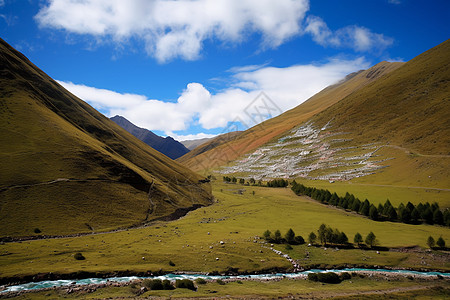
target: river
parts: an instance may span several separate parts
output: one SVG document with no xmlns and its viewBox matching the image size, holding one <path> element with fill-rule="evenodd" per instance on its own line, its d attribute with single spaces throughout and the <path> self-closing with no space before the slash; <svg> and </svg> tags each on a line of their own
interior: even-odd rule
<svg viewBox="0 0 450 300">
<path fill-rule="evenodd" d="M 7 286 L 0 293 L 34 290 L 48 288 L 70 286 L 76 285 L 103 284 L 109 282 L 128 282 L 141 279 L 167 279 L 173 281 L 180 279 L 187 279 L 194 280 L 198 278 L 202 278 L 206 280 L 229 279 L 242 280 L 246 280 L 250 279 L 255 280 L 266 280 L 286 278 L 293 278 L 304 277 L 309 273 L 332 272 L 340 273 L 343 272 L 351 272 L 380 273 L 384 272 L 389 273 L 407 276 L 412 276 L 416 275 L 421 276 L 435 276 L 439 275 L 445 277 L 450 278 L 450 273 L 434 272 L 425 272 L 406 270 L 373 269 L 351 268 L 334 270 L 333 269 L 325 270 L 315 269 L 302 272 L 292 273 L 256 274 L 258 275 L 238 275 L 232 276 L 196 274 L 169 274 L 151 277 L 139 277 L 135 276 L 125 277 L 97 278 L 62 280 L 56 280 L 33 282 L 23 284 Z"/>
</svg>

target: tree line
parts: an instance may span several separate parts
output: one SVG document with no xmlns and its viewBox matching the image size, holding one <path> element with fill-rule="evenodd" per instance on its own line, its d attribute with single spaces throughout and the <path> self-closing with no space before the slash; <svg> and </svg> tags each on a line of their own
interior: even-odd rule
<svg viewBox="0 0 450 300">
<path fill-rule="evenodd" d="M 307 187 L 302 184 L 298 183 L 294 180 L 291 189 L 298 195 L 305 195 L 324 204 L 331 205 L 344 209 L 352 210 L 373 220 L 378 221 L 395 221 L 410 224 L 419 224 L 423 223 L 450 226 L 450 212 L 447 208 L 443 213 L 436 202 L 430 205 L 428 202 L 415 205 L 409 202 L 405 205 L 402 202 L 396 209 L 391 203 L 388 198 L 384 205 L 380 203 L 377 207 L 366 199 L 362 201 L 357 198 L 352 194 L 346 193 L 344 197 L 340 197 L 336 193 L 332 193 L 328 190 L 324 189 L 317 189 L 313 187 Z"/>
<path fill-rule="evenodd" d="M 253 178 L 251 178 L 247 181 L 246 182 L 244 178 L 240 178 L 225 176 L 223 176 L 223 181 L 229 183 L 235 183 L 235 184 L 239 182 L 239 184 L 249 186 L 255 186 L 276 187 L 286 187 L 290 184 L 288 180 L 280 179 L 275 179 L 265 182 L 261 180 L 257 181 Z"/>
<path fill-rule="evenodd" d="M 311 232 L 308 236 L 308 242 L 312 245 L 319 243 L 324 246 L 334 245 L 335 246 L 341 245 L 347 246 L 351 244 L 346 234 L 336 228 L 334 229 L 325 224 L 321 224 L 318 229 L 316 234 L 315 232 Z M 283 236 L 278 229 L 272 233 L 269 229 L 263 233 L 263 237 L 267 242 L 279 244 L 300 245 L 305 243 L 304 237 L 295 234 L 291 227 Z M 364 240 L 365 244 L 371 248 L 378 245 L 379 243 L 374 233 L 370 232 Z M 355 234 L 353 241 L 360 247 L 363 243 L 362 235 L 359 232 Z"/>
</svg>

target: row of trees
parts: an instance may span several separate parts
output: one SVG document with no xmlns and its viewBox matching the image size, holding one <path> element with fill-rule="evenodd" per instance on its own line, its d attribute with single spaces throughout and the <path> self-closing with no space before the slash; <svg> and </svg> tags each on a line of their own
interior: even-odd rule
<svg viewBox="0 0 450 300">
<path fill-rule="evenodd" d="M 250 186 L 248 185 L 257 186 L 278 187 L 286 187 L 290 184 L 288 180 L 280 179 L 274 179 L 269 181 L 265 183 L 261 180 L 257 181 L 253 178 L 251 178 L 247 181 L 246 182 L 244 178 L 240 178 L 225 176 L 223 176 L 223 181 L 229 183 L 238 183 L 242 185 L 245 185 Z"/>
<path fill-rule="evenodd" d="M 313 245 L 319 242 L 324 246 L 329 245 L 346 245 L 350 244 L 347 236 L 345 233 L 326 225 L 327 224 L 322 224 L 317 231 L 317 236 L 315 232 L 311 232 L 308 237 L 308 242 Z M 263 238 L 267 241 L 272 243 L 281 244 L 286 243 L 290 245 L 298 245 L 306 243 L 304 239 L 301 235 L 296 235 L 294 231 L 290 228 L 283 237 L 280 230 L 276 230 L 273 234 L 270 230 L 266 230 L 263 234 Z M 368 246 L 372 247 L 377 245 L 378 241 L 374 233 L 370 232 L 366 237 L 364 241 Z M 363 243 L 363 239 L 360 233 L 356 233 L 354 238 L 354 242 L 360 247 Z"/>
<path fill-rule="evenodd" d="M 343 232 L 339 231 L 338 228 L 334 229 L 329 226 L 325 224 L 321 224 L 317 232 L 317 236 L 314 232 L 309 233 L 308 240 L 310 244 L 315 244 L 317 240 L 323 245 L 327 245 L 331 244 L 338 245 L 345 245 L 350 244 L 347 235 Z M 378 241 L 374 233 L 370 232 L 366 237 L 364 241 L 368 246 L 372 247 L 378 245 Z M 363 239 L 361 233 L 357 232 L 354 237 L 353 242 L 359 246 L 363 245 Z"/>
<path fill-rule="evenodd" d="M 280 231 L 281 230 L 276 230 L 273 234 L 270 230 L 266 230 L 263 234 L 263 238 L 267 241 L 272 243 L 281 244 L 286 243 L 290 245 L 297 245 L 304 244 L 305 242 L 303 237 L 301 236 L 297 236 L 291 227 L 286 233 L 283 237 Z"/>
<path fill-rule="evenodd" d="M 351 210 L 368 217 L 373 220 L 380 221 L 388 220 L 412 224 L 419 224 L 423 222 L 430 224 L 434 224 L 450 226 L 450 212 L 447 208 L 443 214 L 436 202 L 430 205 L 427 201 L 425 204 L 420 203 L 416 206 L 409 201 L 405 206 L 402 202 L 396 209 L 391 203 L 388 198 L 383 206 L 383 203 L 376 206 L 366 199 L 362 202 L 352 194 L 346 193 L 345 197 L 340 197 L 336 194 L 324 189 L 319 189 L 307 187 L 294 181 L 292 183 L 292 189 L 296 195 L 306 195 L 320 202 L 342 208 Z"/>
</svg>

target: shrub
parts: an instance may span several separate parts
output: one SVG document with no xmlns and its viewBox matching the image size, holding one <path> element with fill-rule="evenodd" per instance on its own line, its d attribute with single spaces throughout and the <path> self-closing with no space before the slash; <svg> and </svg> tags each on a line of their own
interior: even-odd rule
<svg viewBox="0 0 450 300">
<path fill-rule="evenodd" d="M 242 284 L 244 283 L 240 280 L 236 281 L 237 284 Z"/>
<path fill-rule="evenodd" d="M 219 279 L 217 279 L 216 282 L 220 285 L 225 285 L 226 284 L 223 280 Z"/>
<path fill-rule="evenodd" d="M 38 234 L 42 232 L 41 231 L 39 228 L 35 228 L 34 231 L 34 233 Z"/>
<path fill-rule="evenodd" d="M 312 281 L 317 281 L 325 283 L 340 283 L 341 281 L 341 279 L 338 274 L 337 274 L 333 272 L 328 272 L 326 273 L 309 273 L 308 275 L 308 279 Z"/>
<path fill-rule="evenodd" d="M 195 291 L 196 289 L 194 285 L 193 281 L 192 281 L 188 279 L 183 279 L 181 280 L 176 280 L 175 286 L 178 288 L 184 288 L 188 289 L 193 290 Z"/>
<path fill-rule="evenodd" d="M 318 281 L 318 278 L 317 273 L 308 273 L 308 280 L 314 281 Z"/>
<path fill-rule="evenodd" d="M 174 262 L 170 260 L 169 263 L 170 266 L 175 266 L 175 263 Z"/>
<path fill-rule="evenodd" d="M 149 279 L 145 279 L 143 282 L 143 286 L 149 289 L 150 290 L 163 290 L 163 284 L 161 279 L 155 279 L 153 280 Z"/>
<path fill-rule="evenodd" d="M 339 275 L 333 272 L 329 272 L 325 273 L 317 273 L 318 281 L 326 283 L 332 283 L 334 284 L 342 282 L 339 276 Z"/>
<path fill-rule="evenodd" d="M 162 281 L 163 289 L 166 290 L 171 290 L 175 289 L 175 288 L 170 281 L 171 280 L 166 280 L 168 279 Z"/>
<path fill-rule="evenodd" d="M 340 274 L 340 278 L 343 282 L 343 280 L 348 280 L 352 278 L 352 275 L 351 274 L 347 272 L 344 272 Z"/>
<path fill-rule="evenodd" d="M 75 254 L 74 257 L 76 260 L 85 260 L 85 257 L 82 255 L 83 254 L 79 252 Z"/>
<path fill-rule="evenodd" d="M 206 284 L 207 283 L 205 279 L 202 278 L 198 278 L 194 281 L 198 284 Z"/>
<path fill-rule="evenodd" d="M 433 237 L 431 236 L 429 236 L 427 240 L 427 244 L 429 248 L 433 248 L 435 245 L 435 241 Z"/>
</svg>

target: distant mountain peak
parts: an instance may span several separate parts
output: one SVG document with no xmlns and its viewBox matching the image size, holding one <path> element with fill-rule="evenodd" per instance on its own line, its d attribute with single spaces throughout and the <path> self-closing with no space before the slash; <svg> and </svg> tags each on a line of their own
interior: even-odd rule
<svg viewBox="0 0 450 300">
<path fill-rule="evenodd" d="M 167 156 L 172 159 L 176 159 L 180 157 L 189 152 L 189 150 L 181 143 L 169 136 L 167 137 L 162 137 L 157 135 L 151 131 L 147 129 L 139 127 L 135 125 L 124 117 L 117 115 L 116 116 L 109 118 L 130 133 L 151 147 Z"/>
</svg>

